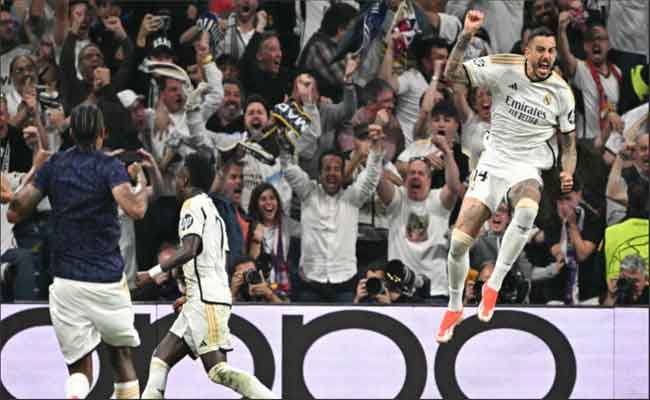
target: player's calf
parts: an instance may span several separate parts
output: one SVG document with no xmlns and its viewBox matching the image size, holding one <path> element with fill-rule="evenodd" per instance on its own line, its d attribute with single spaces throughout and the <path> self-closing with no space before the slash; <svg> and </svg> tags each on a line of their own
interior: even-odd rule
<svg viewBox="0 0 650 400">
<path fill-rule="evenodd" d="M 490 321 L 494 312 L 499 291 L 503 281 L 508 272 L 528 241 L 528 234 L 534 223 L 538 210 L 538 204 L 535 200 L 528 198 L 523 198 L 516 203 L 512 220 L 504 234 L 501 247 L 495 264 L 495 268 L 487 283 L 483 286 L 482 299 L 478 311 L 478 317 L 481 321 L 486 322 Z"/>
</svg>

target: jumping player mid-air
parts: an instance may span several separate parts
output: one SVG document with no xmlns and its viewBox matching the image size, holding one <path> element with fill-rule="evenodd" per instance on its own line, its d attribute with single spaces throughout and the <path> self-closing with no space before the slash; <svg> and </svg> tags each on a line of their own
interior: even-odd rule
<svg viewBox="0 0 650 400">
<path fill-rule="evenodd" d="M 133 193 L 126 167 L 121 161 L 100 151 L 106 134 L 102 113 L 96 106 L 84 103 L 75 107 L 70 115 L 70 127 L 75 146 L 52 156 L 37 173 L 34 181 L 26 185 L 16 196 L 9 207 L 19 220 L 28 216 L 43 197 L 47 196 L 52 206 L 51 262 L 50 266 L 54 279 L 49 289 L 49 308 L 53 326 L 70 374 L 66 382 L 66 399 L 81 399 L 88 395 L 93 377 L 91 354 L 102 340 L 107 346 L 116 379 L 114 397 L 122 399 L 138 399 L 140 393 L 138 379 L 133 365 L 130 348 L 139 346 L 140 338 L 134 327 L 134 312 L 124 272 L 124 263 L 119 249 L 120 228 L 117 211 L 117 204 L 133 219 L 143 218 L 147 207 L 147 190 Z M 137 174 L 138 184 L 147 186 L 143 172 Z"/>
<path fill-rule="evenodd" d="M 482 289 L 482 300 L 478 308 L 478 318 L 487 323 L 492 317 L 502 281 L 527 242 L 529 232 L 537 215 L 542 186 L 541 171 L 554 167 L 558 159 L 555 134 L 561 148 L 562 169 L 560 173 L 561 190 L 565 192 L 571 190 L 576 163 L 574 115 L 574 98 L 571 90 L 565 81 L 553 71 L 556 55 L 556 41 L 553 33 L 545 27 L 536 28 L 530 33 L 528 45 L 524 50 L 524 55 L 500 54 L 472 59 L 462 63 L 462 58 L 473 34 L 481 27 L 484 17 L 479 10 L 470 10 L 466 16 L 463 30 L 447 62 L 445 78 L 453 83 L 474 87 L 487 86 L 493 95 L 491 127 L 485 138 L 486 149 L 471 177 L 469 189 L 464 198 L 455 227 L 452 232 L 448 261 L 450 301 L 436 336 L 437 342 L 444 343 L 452 338 L 454 328 L 462 319 L 462 290 L 469 268 L 468 252 L 484 223 L 496 209 L 504 197 L 514 210 L 512 220 L 504 235 L 493 274 Z"/>
<path fill-rule="evenodd" d="M 231 295 L 226 268 L 226 253 L 229 249 L 225 224 L 207 193 L 213 180 L 213 167 L 208 160 L 195 153 L 185 158 L 184 166 L 178 171 L 175 180 L 177 198 L 183 202 L 178 228 L 181 247 L 174 255 L 148 271 L 138 273 L 136 281 L 140 287 L 151 281 L 159 274 L 182 266 L 185 279 L 187 300 L 173 325 L 156 349 L 152 357 L 147 385 L 142 395 L 142 399 L 163 399 L 169 369 L 187 355 L 200 358 L 209 378 L 214 382 L 228 387 L 247 398 L 262 399 L 277 397 L 254 376 L 226 364 L 226 352 L 231 350 L 228 323 L 231 311 Z"/>
</svg>

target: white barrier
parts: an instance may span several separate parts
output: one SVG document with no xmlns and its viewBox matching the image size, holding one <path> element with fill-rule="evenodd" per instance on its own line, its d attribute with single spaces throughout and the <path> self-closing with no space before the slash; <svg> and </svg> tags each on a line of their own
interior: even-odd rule
<svg viewBox="0 0 650 400">
<path fill-rule="evenodd" d="M 229 362 L 242 369 L 253 372 L 280 397 L 289 398 L 433 398 L 465 396 L 472 398 L 566 398 L 569 394 L 573 398 L 648 398 L 649 360 L 648 308 L 499 308 L 492 323 L 485 325 L 477 320 L 473 309 L 466 309 L 466 320 L 457 328 L 454 341 L 439 347 L 433 338 L 444 309 L 431 307 L 275 306 L 236 305 L 231 323 L 235 351 L 229 354 Z M 62 398 L 67 373 L 44 305 L 17 305 L 1 304 L 0 347 L 1 376 L 0 397 L 35 398 Z M 200 362 L 184 359 L 171 371 L 166 398 L 237 398 L 236 394 L 209 381 Z M 136 365 L 143 389 L 151 352 L 173 320 L 170 305 L 138 305 L 136 322 L 143 344 L 135 354 Z M 112 390 L 111 376 L 104 355 L 95 358 L 94 398 L 109 395 Z"/>
</svg>

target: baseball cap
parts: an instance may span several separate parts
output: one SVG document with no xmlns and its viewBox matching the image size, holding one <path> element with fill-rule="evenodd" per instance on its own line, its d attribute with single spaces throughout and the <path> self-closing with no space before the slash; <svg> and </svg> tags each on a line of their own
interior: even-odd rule
<svg viewBox="0 0 650 400">
<path fill-rule="evenodd" d="M 171 42 L 167 37 L 163 36 L 158 36 L 153 40 L 152 45 L 151 55 L 154 56 L 169 55 L 170 57 L 173 56 L 173 50 Z"/>
<path fill-rule="evenodd" d="M 136 101 L 144 101 L 145 97 L 142 95 L 138 95 L 132 90 L 128 89 L 120 92 L 117 95 L 118 98 L 123 107 L 127 109 L 131 108 L 132 106 L 136 104 Z"/>
</svg>

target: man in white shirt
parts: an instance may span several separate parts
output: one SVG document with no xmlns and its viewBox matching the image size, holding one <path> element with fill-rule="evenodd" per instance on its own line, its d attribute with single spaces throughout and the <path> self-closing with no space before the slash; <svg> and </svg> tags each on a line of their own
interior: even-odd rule
<svg viewBox="0 0 650 400">
<path fill-rule="evenodd" d="M 419 114 L 421 97 L 429 86 L 429 81 L 441 78 L 434 75 L 434 63 L 439 60 L 444 62 L 449 56 L 446 42 L 438 37 L 430 39 L 416 39 L 412 45 L 417 61 L 417 68 L 411 68 L 397 77 L 393 72 L 393 40 L 389 40 L 379 77 L 390 83 L 395 91 L 397 99 L 396 115 L 403 132 L 406 146 L 413 142 L 414 138 L 413 130 Z M 443 64 L 440 70 L 445 70 Z"/>
<path fill-rule="evenodd" d="M 431 190 L 432 165 L 427 157 L 415 157 L 408 161 L 405 184 L 397 188 L 384 175 L 378 187 L 378 194 L 386 206 L 389 220 L 388 260 L 398 259 L 417 273 L 426 276 L 431 282 L 430 301 L 436 304 L 444 304 L 448 302 L 447 256 L 448 244 L 447 235 L 449 217 L 454 206 L 462 185 L 459 178 L 459 171 L 455 161 L 453 152 L 442 135 L 434 135 L 431 140 L 442 151 L 445 165 L 445 185 L 439 189 Z"/>
<path fill-rule="evenodd" d="M 584 48 L 586 55 L 586 60 L 577 59 L 571 52 L 566 32 L 567 27 L 572 20 L 568 11 L 560 12 L 559 21 L 558 49 L 565 64 L 566 79 L 572 79 L 573 84 L 582 91 L 584 102 L 584 120 L 583 127 L 577 126 L 577 137 L 592 140 L 597 148 L 602 148 L 611 130 L 622 132 L 623 126 L 620 115 L 616 111 L 620 96 L 621 78 L 621 71 L 617 66 L 607 61 L 607 55 L 610 47 L 608 33 L 603 25 L 597 23 L 590 26 L 584 36 Z"/>
<path fill-rule="evenodd" d="M 334 151 L 325 152 L 320 156 L 319 167 L 320 174 L 318 182 L 309 180 L 308 174 L 296 165 L 287 165 L 287 155 L 281 156 L 286 178 L 295 194 L 301 201 L 301 220 L 302 234 L 300 267 L 301 285 L 296 291 L 296 300 L 301 301 L 342 302 L 353 302 L 357 269 L 356 246 L 358 228 L 359 210 L 371 197 L 375 190 L 382 171 L 383 147 L 383 133 L 380 125 L 369 125 L 369 137 L 371 142 L 366 171 L 350 186 L 343 188 L 344 156 Z"/>
</svg>

